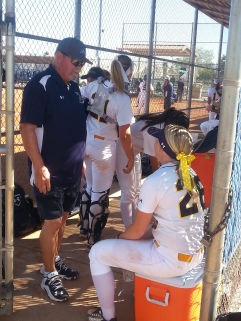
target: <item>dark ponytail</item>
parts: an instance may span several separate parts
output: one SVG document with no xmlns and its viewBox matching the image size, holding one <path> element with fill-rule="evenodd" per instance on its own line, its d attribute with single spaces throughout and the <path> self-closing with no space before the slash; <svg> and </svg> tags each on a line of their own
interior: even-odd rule
<svg viewBox="0 0 241 321">
<path fill-rule="evenodd" d="M 142 129 L 142 131 L 147 128 L 158 124 L 164 123 L 164 126 L 167 126 L 169 124 L 173 124 L 181 126 L 186 128 L 187 130 L 189 127 L 189 119 L 187 115 L 182 111 L 178 110 L 174 107 L 170 107 L 163 112 L 161 113 L 147 113 L 136 117 L 137 121 L 144 120 L 146 124 Z"/>
</svg>

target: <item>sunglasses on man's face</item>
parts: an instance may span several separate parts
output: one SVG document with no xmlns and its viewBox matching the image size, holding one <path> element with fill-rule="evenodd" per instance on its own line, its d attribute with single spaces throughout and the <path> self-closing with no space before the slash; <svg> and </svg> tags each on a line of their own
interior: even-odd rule
<svg viewBox="0 0 241 321">
<path fill-rule="evenodd" d="M 82 67 L 86 64 L 84 63 L 86 62 L 80 61 L 76 59 L 71 58 L 71 57 L 64 53 L 61 54 L 63 54 L 69 58 L 70 58 L 71 63 L 76 67 Z"/>
</svg>

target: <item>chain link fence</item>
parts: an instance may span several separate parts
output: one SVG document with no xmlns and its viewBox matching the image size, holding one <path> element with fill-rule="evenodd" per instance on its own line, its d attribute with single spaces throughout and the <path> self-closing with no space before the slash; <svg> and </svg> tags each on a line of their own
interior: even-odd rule
<svg viewBox="0 0 241 321">
<path fill-rule="evenodd" d="M 35 74 L 45 69 L 52 60 L 57 42 L 64 37 L 76 36 L 76 29 L 79 33 L 81 40 L 88 46 L 87 55 L 93 63 L 93 66 L 98 65 L 104 69 L 109 70 L 113 57 L 122 50 L 131 55 L 135 63 L 135 68 L 130 89 L 133 98 L 132 100 L 133 112 L 137 113 L 138 78 L 143 78 L 148 71 L 148 51 L 150 20 L 150 7 L 148 2 L 136 1 L 125 1 L 118 3 L 110 3 L 102 0 L 80 1 L 67 0 L 54 2 L 43 0 L 25 2 L 18 0 L 15 5 L 16 25 L 14 74 L 15 100 L 15 137 L 14 141 L 15 153 L 23 153 L 15 157 L 17 169 L 16 174 L 16 180 L 21 182 L 26 180 L 26 161 L 19 131 L 19 124 L 22 94 L 25 85 Z M 169 75 L 176 91 L 178 77 L 182 75 L 185 85 L 184 101 L 181 108 L 187 108 L 189 73 L 189 65 L 193 27 L 193 12 L 187 4 L 177 1 L 175 2 L 187 8 L 190 23 L 174 23 L 162 22 L 164 16 L 172 18 L 172 13 L 168 1 L 157 4 L 153 54 L 152 73 L 152 83 L 154 90 L 150 106 L 150 111 L 155 112 L 163 109 L 163 97 L 162 88 L 164 75 Z M 208 78 L 201 81 L 198 80 L 199 71 L 204 68 L 197 68 L 193 86 L 193 107 L 203 106 L 202 102 L 206 99 L 207 91 L 212 79 L 217 75 L 216 64 L 210 64 L 207 70 Z M 203 45 L 203 35 L 212 28 L 211 34 L 218 34 L 219 24 L 212 23 L 208 25 L 200 24 L 198 28 L 197 47 Z M 213 55 L 217 55 L 218 47 L 218 39 L 210 39 L 209 41 L 214 46 Z M 4 110 L 5 100 L 5 90 L 3 87 L 1 104 Z M 4 133 L 5 123 L 5 116 L 2 116 L 1 123 L 2 132 Z M 2 49 L 3 63 L 5 69 L 5 51 Z M 86 65 L 80 73 L 86 73 L 89 67 Z M 31 195 L 32 191 L 27 184 L 23 184 L 27 186 L 27 191 Z M 86 84 L 80 80 L 80 87 Z M 4 144 L 4 134 L 1 140 Z M 137 9 L 139 14 L 135 15 Z M 4 47 L 4 36 L 2 42 Z"/>
<path fill-rule="evenodd" d="M 150 112 L 163 111 L 163 95 L 162 88 L 164 76 L 169 75 L 176 91 L 178 78 L 182 76 L 185 86 L 184 99 L 182 103 L 174 103 L 175 108 L 188 109 L 188 97 L 190 90 L 190 60 L 193 41 L 194 26 L 193 22 L 194 10 L 182 0 L 172 0 L 172 6 L 169 0 L 158 1 L 156 5 L 153 41 L 153 57 L 149 56 L 151 6 L 149 1 L 135 0 L 110 1 L 94 0 L 84 0 L 80 1 L 68 0 L 43 0 L 27 1 L 15 0 L 15 7 L 16 28 L 14 64 L 14 162 L 15 180 L 23 186 L 28 194 L 32 196 L 32 190 L 28 182 L 27 161 L 19 131 L 20 113 L 22 96 L 25 85 L 34 75 L 43 70 L 52 62 L 57 42 L 66 37 L 79 37 L 87 46 L 87 57 L 93 62 L 93 66 L 98 66 L 109 71 L 111 62 L 116 54 L 123 52 L 130 55 L 134 61 L 135 67 L 130 88 L 132 100 L 133 113 L 137 113 L 138 80 L 149 72 L 148 62 L 152 57 L 151 82 L 154 88 L 154 93 L 151 97 L 149 104 Z M 200 22 L 198 23 L 194 74 L 192 89 L 192 95 L 191 108 L 202 108 L 201 118 L 207 116 L 204 108 L 207 97 L 207 92 L 213 78 L 218 78 L 222 79 L 225 60 L 227 31 L 224 27 L 222 38 L 220 26 L 200 13 Z M 5 37 L 1 36 L 2 48 L 0 54 L 2 69 L 2 89 L 0 98 L 1 110 L 1 144 L 6 144 L 6 90 L 4 73 L 7 68 L 6 63 Z M 2 178 L 5 178 L 5 156 L 1 155 Z M 228 306 L 222 295 L 220 311 L 227 311 Z M 89 66 L 87 65 L 82 69 L 81 74 L 87 73 Z M 225 280 L 229 282 L 236 282 L 230 277 L 225 275 Z M 5 4 L 2 2 L 2 11 L 5 16 Z M 85 82 L 79 79 L 79 85 L 84 86 Z M 219 54 L 222 59 L 218 64 Z M 222 39 L 222 46 L 220 46 L 220 39 Z"/>
</svg>

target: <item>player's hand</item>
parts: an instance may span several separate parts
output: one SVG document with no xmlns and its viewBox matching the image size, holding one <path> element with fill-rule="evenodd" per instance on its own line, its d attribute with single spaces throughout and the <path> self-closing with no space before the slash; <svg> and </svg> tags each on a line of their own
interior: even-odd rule
<svg viewBox="0 0 241 321">
<path fill-rule="evenodd" d="M 123 171 L 125 174 L 129 174 L 131 171 L 133 167 L 134 163 L 134 158 L 130 160 L 129 159 L 125 169 L 123 169 Z"/>
<path fill-rule="evenodd" d="M 39 189 L 40 193 L 41 193 L 45 194 L 51 190 L 50 178 L 50 174 L 48 170 L 45 166 L 44 166 L 40 168 L 36 170 L 35 169 L 34 176 L 35 176 L 34 179 L 35 186 Z"/>
</svg>

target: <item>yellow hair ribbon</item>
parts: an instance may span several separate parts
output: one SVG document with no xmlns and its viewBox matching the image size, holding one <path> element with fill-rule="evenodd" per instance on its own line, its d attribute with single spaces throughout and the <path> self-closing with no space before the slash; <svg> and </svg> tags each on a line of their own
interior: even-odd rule
<svg viewBox="0 0 241 321">
<path fill-rule="evenodd" d="M 178 160 L 180 160 L 180 168 L 182 172 L 183 184 L 186 189 L 191 191 L 192 189 L 191 182 L 191 178 L 189 172 L 189 167 L 191 163 L 195 158 L 195 156 L 190 154 L 191 155 L 186 155 L 183 151 L 176 156 L 177 161 Z"/>
</svg>

